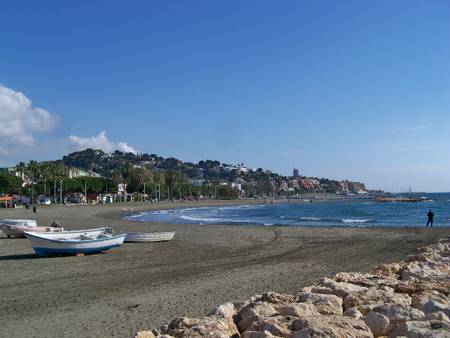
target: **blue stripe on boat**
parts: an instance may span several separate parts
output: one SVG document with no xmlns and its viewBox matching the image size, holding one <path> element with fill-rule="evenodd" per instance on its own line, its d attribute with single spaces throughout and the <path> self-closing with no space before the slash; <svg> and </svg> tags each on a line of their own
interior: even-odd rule
<svg viewBox="0 0 450 338">
<path fill-rule="evenodd" d="M 115 247 L 119 247 L 122 245 L 120 244 L 115 244 L 113 245 L 100 247 L 90 248 L 76 248 L 78 249 L 70 248 L 53 248 L 39 247 L 33 248 L 37 255 L 41 256 L 45 256 L 59 254 L 72 254 L 83 253 L 87 254 L 99 252 L 108 250 Z"/>
</svg>

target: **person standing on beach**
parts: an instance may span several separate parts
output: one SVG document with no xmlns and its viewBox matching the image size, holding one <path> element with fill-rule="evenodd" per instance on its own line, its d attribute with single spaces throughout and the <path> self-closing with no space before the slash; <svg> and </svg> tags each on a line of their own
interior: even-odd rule
<svg viewBox="0 0 450 338">
<path fill-rule="evenodd" d="M 430 209 L 428 213 L 427 212 L 428 221 L 426 226 L 428 227 L 430 224 L 430 227 L 433 227 L 433 224 L 434 214 L 431 209 Z"/>
</svg>

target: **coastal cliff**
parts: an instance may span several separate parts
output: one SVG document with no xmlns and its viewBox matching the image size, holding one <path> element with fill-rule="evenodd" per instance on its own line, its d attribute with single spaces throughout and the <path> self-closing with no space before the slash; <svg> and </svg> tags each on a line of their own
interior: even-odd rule
<svg viewBox="0 0 450 338">
<path fill-rule="evenodd" d="M 338 273 L 332 278 L 324 278 L 316 285 L 304 288 L 294 295 L 269 292 L 238 303 L 227 303 L 216 307 L 204 318 L 175 318 L 171 323 L 149 331 L 138 332 L 135 338 L 205 337 L 218 338 L 233 337 L 254 338 L 271 338 L 275 337 L 294 338 L 323 337 L 439 337 L 450 337 L 450 302 L 449 298 L 450 284 L 450 239 L 444 239 L 436 244 L 421 248 L 419 254 L 409 256 L 400 263 L 388 264 L 379 266 L 370 273 Z"/>
</svg>

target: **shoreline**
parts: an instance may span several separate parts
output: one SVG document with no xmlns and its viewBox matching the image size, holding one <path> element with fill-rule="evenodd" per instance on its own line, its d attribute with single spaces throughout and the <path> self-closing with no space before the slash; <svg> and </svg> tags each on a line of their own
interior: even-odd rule
<svg viewBox="0 0 450 338">
<path fill-rule="evenodd" d="M 281 234 L 277 235 L 273 226 L 259 226 L 172 224 L 140 222 L 123 219 L 132 207 L 134 212 L 175 207 L 218 206 L 249 204 L 249 200 L 239 201 L 221 201 L 141 203 L 95 206 L 58 206 L 38 208 L 37 215 L 26 209 L 0 210 L 0 218 L 14 217 L 36 218 L 41 225 L 50 224 L 55 218 L 68 230 L 111 225 L 120 231 L 176 231 L 175 240 L 166 243 L 126 244 L 121 248 L 102 254 L 78 257 L 35 258 L 27 239 L 8 240 L 0 238 L 0 267 L 4 284 L 0 290 L 0 335 L 11 337 L 35 336 L 40 337 L 91 337 L 106 336 L 129 337 L 138 331 L 163 324 L 177 316 L 199 317 L 205 315 L 214 304 L 240 300 L 272 290 L 281 293 L 291 293 L 324 277 L 342 271 L 368 272 L 376 265 L 395 262 L 416 251 L 418 247 L 430 244 L 450 234 L 450 228 L 433 228 L 343 227 L 281 227 Z"/>
</svg>

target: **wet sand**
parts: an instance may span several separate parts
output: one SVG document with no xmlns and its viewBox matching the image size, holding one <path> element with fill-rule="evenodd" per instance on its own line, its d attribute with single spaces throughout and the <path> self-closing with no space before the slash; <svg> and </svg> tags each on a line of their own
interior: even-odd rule
<svg viewBox="0 0 450 338">
<path fill-rule="evenodd" d="M 329 276 L 340 271 L 368 271 L 378 264 L 398 261 L 418 248 L 450 235 L 450 228 L 350 228 L 281 227 L 279 233 L 274 227 L 179 225 L 129 221 L 122 218 L 131 212 L 123 209 L 133 207 L 133 212 L 158 208 L 185 207 L 237 203 L 212 201 L 204 202 L 90 206 L 41 207 L 35 216 L 30 210 L 19 209 L 11 210 L 0 209 L 0 218 L 37 218 L 39 225 L 47 225 L 56 219 L 67 229 L 74 229 L 110 226 L 122 231 L 176 231 L 175 240 L 166 243 L 128 244 L 105 253 L 80 257 L 36 258 L 27 239 L 8 239 L 0 234 L 0 337 L 131 337 L 138 329 L 146 329 L 166 323 L 176 316 L 200 316 L 206 314 L 214 305 L 228 301 L 238 301 L 269 290 L 292 293 L 324 276 Z"/>
</svg>

